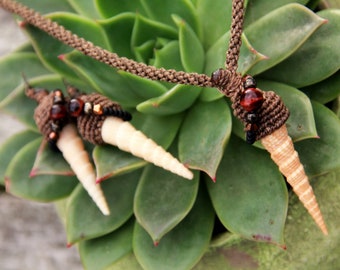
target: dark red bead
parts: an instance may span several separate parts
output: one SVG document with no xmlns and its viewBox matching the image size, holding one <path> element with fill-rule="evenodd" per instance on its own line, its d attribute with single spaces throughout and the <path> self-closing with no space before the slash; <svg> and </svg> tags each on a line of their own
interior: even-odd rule
<svg viewBox="0 0 340 270">
<path fill-rule="evenodd" d="M 62 119 L 66 117 L 67 113 L 66 107 L 64 105 L 58 104 L 53 104 L 50 113 L 50 118 L 54 120 Z"/>
<path fill-rule="evenodd" d="M 77 117 L 81 115 L 83 111 L 84 105 L 84 101 L 80 99 L 75 98 L 70 100 L 68 109 L 71 116 L 73 117 Z"/>
<path fill-rule="evenodd" d="M 246 89 L 241 95 L 240 104 L 246 111 L 250 112 L 258 109 L 262 104 L 264 99 L 261 91 L 255 88 L 248 88 L 250 89 Z"/>
</svg>

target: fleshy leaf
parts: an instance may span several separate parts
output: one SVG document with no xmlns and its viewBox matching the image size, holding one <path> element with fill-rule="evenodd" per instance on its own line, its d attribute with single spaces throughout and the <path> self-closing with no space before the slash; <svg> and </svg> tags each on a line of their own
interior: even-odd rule
<svg viewBox="0 0 340 270">
<path fill-rule="evenodd" d="M 215 179 L 217 168 L 222 158 L 225 146 L 230 136 L 232 124 L 231 119 L 231 114 L 227 103 L 222 99 L 212 102 L 199 102 L 195 104 L 187 115 L 180 131 L 178 147 L 179 149 L 179 155 L 182 162 L 192 168 L 204 171 L 213 179 Z"/>
<path fill-rule="evenodd" d="M 127 221 L 131 216 L 133 212 L 133 200 L 136 188 L 141 172 L 142 171 L 136 171 L 131 173 L 116 177 L 102 183 L 101 186 L 110 209 L 110 216 L 104 216 L 93 202 L 83 187 L 79 185 L 75 191 L 71 195 L 68 201 L 67 212 L 67 222 L 66 227 L 68 243 L 73 244 L 79 241 L 98 237 L 114 231 Z"/>
<path fill-rule="evenodd" d="M 164 94 L 158 97 L 150 99 L 146 101 L 141 103 L 137 106 L 137 110 L 143 113 L 147 114 L 162 115 L 166 115 L 178 113 L 183 111 L 190 107 L 194 102 L 201 92 L 201 88 L 193 86 L 186 85 L 182 85 L 178 84 Z"/>
<path fill-rule="evenodd" d="M 273 1 L 261 0 L 249 0 L 247 6 L 244 24 L 245 28 L 246 27 L 272 11 L 290 3 L 298 3 L 304 5 L 308 2 L 310 1 L 308 0 L 277 0 Z"/>
<path fill-rule="evenodd" d="M 140 0 L 119 1 L 95 0 L 95 3 L 101 15 L 106 18 L 110 18 L 114 16 L 118 15 L 122 13 L 129 12 L 136 13 L 145 14 L 143 6 Z"/>
<path fill-rule="evenodd" d="M 123 106 L 133 107 L 141 101 L 140 94 L 136 95 L 136 90 L 131 89 L 127 81 L 114 69 L 103 63 L 97 61 L 91 58 L 87 57 L 76 51 L 71 53 L 64 56 L 64 62 L 68 64 L 74 70 L 86 81 L 96 90 L 103 94 L 109 98 L 119 103 Z"/>
<path fill-rule="evenodd" d="M 129 153 L 124 152 L 113 146 L 104 145 L 95 147 L 93 154 L 97 172 L 97 180 L 104 180 L 109 177 L 115 175 L 127 172 L 146 165 L 146 161 L 136 157 Z M 174 115 L 161 117 L 159 116 L 147 116 L 140 114 L 134 114 L 133 116 L 132 125 L 164 148 L 167 149 L 174 139 L 182 121 L 182 115 Z"/>
<path fill-rule="evenodd" d="M 302 141 L 296 144 L 296 148 L 305 167 L 306 173 L 310 176 L 320 175 L 334 170 L 340 168 L 340 159 L 338 158 L 340 151 L 340 121 L 335 114 L 324 106 L 316 102 L 312 102 L 313 106 L 317 131 L 320 139 L 311 139 Z"/>
<path fill-rule="evenodd" d="M 326 21 L 321 18 L 304 6 L 297 4 L 288 4 L 269 13 L 246 28 L 244 32 L 252 45 L 255 49 L 270 58 L 268 60 L 257 63 L 249 72 L 254 75 L 258 74 L 274 66 L 289 56 L 301 46 L 311 35 L 319 27 Z"/>
<path fill-rule="evenodd" d="M 124 13 L 113 17 L 106 20 L 98 21 L 99 24 L 105 32 L 111 48 L 113 52 L 117 53 L 119 56 L 124 57 L 133 58 L 134 54 L 131 49 L 131 37 L 133 29 L 135 23 L 135 19 L 136 15 L 133 13 Z M 122 4 L 126 2 L 121 2 Z"/>
<path fill-rule="evenodd" d="M 107 269 L 107 266 L 113 264 L 118 261 L 126 255 L 132 251 L 132 237 L 135 221 L 133 218 L 121 227 L 111 233 L 95 239 L 81 241 L 79 244 L 79 251 L 84 267 L 89 270 Z"/>
<path fill-rule="evenodd" d="M 221 245 L 212 247 L 209 253 L 208 251 L 200 262 L 193 270 L 204 270 L 227 269 L 233 270 L 246 269 L 334 269 L 334 265 L 340 265 L 340 257 L 336 255 L 340 253 L 339 228 L 340 206 L 339 201 L 340 188 L 338 180 L 340 176 L 339 170 L 319 177 L 312 180 L 313 188 L 329 228 L 330 235 L 326 237 L 322 235 L 302 204 L 301 204 L 296 196 L 292 195 L 290 199 L 287 221 L 285 227 L 286 250 L 279 249 L 277 246 L 245 240 L 234 235 L 228 234 L 225 242 Z M 236 265 L 235 258 L 241 258 Z"/>
<path fill-rule="evenodd" d="M 183 18 L 194 30 L 200 37 L 200 30 L 199 30 L 195 8 L 190 0 L 163 0 L 160 5 L 156 5 L 151 1 L 141 0 L 142 4 L 146 11 L 148 17 L 152 19 L 163 23 L 169 25 L 175 25 L 171 17 L 174 13 L 175 14 Z"/>
<path fill-rule="evenodd" d="M 69 3 L 78 14 L 82 15 L 87 18 L 100 19 L 101 17 L 93 0 L 67 0 Z"/>
<path fill-rule="evenodd" d="M 67 0 L 53 1 L 55 0 L 44 0 L 44 2 L 43 2 L 39 0 L 20 0 L 20 4 L 21 3 L 43 14 L 54 12 L 57 10 L 60 11 L 70 12 L 74 12 L 73 8 L 70 6 Z"/>
<path fill-rule="evenodd" d="M 25 25 L 25 29 L 30 37 L 34 48 L 42 62 L 50 69 L 70 79 L 76 79 L 77 77 L 73 69 L 69 67 L 57 57 L 68 53 L 73 50 L 73 49 L 48 35 L 40 30 L 29 25 Z M 96 45 L 100 46 L 106 49 L 108 48 L 108 44 L 102 29 L 93 21 L 77 15 L 69 13 L 56 13 L 48 17 L 62 25 L 67 29 L 80 36 L 92 42 Z"/>
<path fill-rule="evenodd" d="M 134 202 L 134 212 L 137 220 L 141 225 L 149 234 L 155 243 L 158 243 L 162 237 L 177 225 L 188 213 L 194 204 L 196 197 L 199 183 L 197 175 L 192 181 L 188 181 L 176 175 L 157 167 L 150 165 L 144 171 L 137 189 Z"/>
<path fill-rule="evenodd" d="M 231 17 L 231 2 L 223 0 L 215 0 L 212 5 L 211 0 L 198 0 L 195 6 L 197 10 L 198 16 L 203 33 L 203 45 L 206 50 L 212 46 L 230 27 Z"/>
<path fill-rule="evenodd" d="M 192 209 L 182 222 L 178 224 L 175 228 L 162 238 L 161 242 L 156 247 L 147 233 L 137 222 L 135 227 L 133 239 L 133 249 L 137 259 L 144 269 L 153 270 L 151 269 L 173 270 L 190 269 L 196 264 L 206 251 L 211 237 L 214 221 L 214 212 L 212 208 L 208 197 L 204 188 L 200 188 L 196 201 Z"/>
<path fill-rule="evenodd" d="M 170 40 L 177 39 L 177 33 L 176 29 L 167 25 L 147 18 L 140 15 L 139 14 L 136 18 L 131 38 L 131 45 L 133 48 L 141 45 L 148 41 L 153 40 L 157 41 L 157 38 L 165 38 Z"/>
<path fill-rule="evenodd" d="M 319 102 L 323 104 L 327 103 L 335 99 L 339 96 L 340 92 L 340 70 L 333 75 L 326 79 L 318 83 L 299 89 L 302 91 L 311 99 L 315 101 Z"/>
<path fill-rule="evenodd" d="M 23 82 L 22 74 L 24 74 L 27 79 L 30 80 L 30 78 L 40 75 L 46 74 L 50 73 L 42 65 L 38 58 L 34 53 L 24 52 L 16 52 L 18 53 L 13 53 L 5 57 L 1 58 L 0 63 L 0 74 L 6 74 L 0 81 L 0 109 L 2 106 L 3 100 L 19 85 Z"/>
<path fill-rule="evenodd" d="M 225 66 L 225 53 L 228 47 L 228 43 L 230 38 L 230 31 L 229 31 L 219 39 L 216 42 L 208 51 L 206 55 L 206 59 L 205 72 L 206 74 L 210 74 L 216 70 Z M 267 58 L 266 56 L 258 52 L 251 42 L 248 39 L 246 35 L 242 35 L 242 44 L 239 57 L 238 66 L 238 71 L 243 74 L 247 73 L 249 69 L 259 62 Z"/>
<path fill-rule="evenodd" d="M 44 175 L 52 175 L 50 174 L 57 175 L 74 175 L 74 173 L 70 167 L 70 166 L 63 157 L 62 153 L 54 151 L 49 148 L 46 140 L 43 140 L 37 152 L 33 167 L 31 171 L 30 176 Z"/>
<path fill-rule="evenodd" d="M 28 143 L 40 136 L 39 134 L 31 131 L 26 130 L 26 131 L 21 132 L 14 135 L 1 144 L 0 151 L 0 184 L 4 184 L 5 172 L 8 165 L 11 161 L 17 152 L 22 148 Z"/>
<path fill-rule="evenodd" d="M 118 261 L 106 268 L 104 269 L 107 270 L 125 270 L 129 269 L 138 270 L 143 270 L 143 268 L 141 267 L 133 253 L 131 252 L 122 258 Z"/>
<path fill-rule="evenodd" d="M 180 49 L 181 61 L 183 66 L 187 72 L 199 72 L 199 73 L 203 71 L 204 61 L 204 51 L 200 41 L 196 34 L 188 24 L 184 20 L 177 16 L 173 15 L 174 20 L 179 29 L 179 36 L 178 34 Z"/>
<path fill-rule="evenodd" d="M 152 64 L 156 67 L 161 67 L 169 69 L 181 70 L 185 70 L 181 62 L 180 56 L 180 52 L 179 43 L 176 39 L 175 41 L 171 41 L 166 44 L 165 46 L 160 49 L 156 49 L 155 52 L 154 56 L 155 58 Z"/>
<path fill-rule="evenodd" d="M 46 202 L 60 199 L 69 195 L 77 184 L 78 180 L 74 177 L 67 177 L 54 175 L 42 176 L 37 176 L 29 179 L 29 174 L 31 170 L 36 153 L 41 142 L 41 139 L 36 139 L 23 147 L 14 157 L 7 168 L 5 175 L 7 191 L 13 195 L 27 199 Z"/>
<path fill-rule="evenodd" d="M 207 179 L 208 190 L 217 215 L 224 226 L 230 231 L 249 239 L 274 243 L 279 245 L 283 245 L 283 232 L 286 215 L 288 198 L 286 184 L 276 165 L 272 162 L 268 153 L 262 150 L 250 146 L 246 143 L 232 135 L 218 170 L 215 184 L 209 179 Z"/>
<path fill-rule="evenodd" d="M 297 87 L 301 87 L 319 82 L 323 80 L 338 71 L 340 67 L 340 51 L 338 46 L 340 42 L 340 10 L 325 10 L 317 14 L 328 21 L 328 22 L 319 29 L 292 55 L 287 59 L 266 72 L 263 76 L 270 79 L 283 82 Z"/>
</svg>

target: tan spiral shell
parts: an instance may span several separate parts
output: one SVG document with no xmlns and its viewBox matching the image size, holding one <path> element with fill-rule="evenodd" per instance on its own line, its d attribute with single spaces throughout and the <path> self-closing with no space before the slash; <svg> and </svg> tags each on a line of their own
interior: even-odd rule
<svg viewBox="0 0 340 270">
<path fill-rule="evenodd" d="M 99 184 L 96 184 L 96 175 L 92 165 L 89 159 L 88 153 L 85 150 L 84 145 L 82 141 L 77 132 L 76 128 L 73 124 L 69 124 L 64 127 L 60 133 L 60 136 L 57 142 L 57 146 L 62 153 L 64 158 L 69 164 L 79 180 L 92 199 L 104 215 L 109 215 L 110 211 L 102 190 Z"/>
<path fill-rule="evenodd" d="M 114 145 L 124 151 L 130 152 L 135 156 L 145 159 L 145 160 L 174 173 L 188 179 L 193 179 L 193 173 L 169 153 L 165 151 L 162 147 L 158 145 L 152 140 L 148 138 L 141 132 L 137 130 L 128 122 L 116 117 L 107 117 L 104 121 L 101 130 L 101 135 L 104 142 L 110 144 Z"/>
<path fill-rule="evenodd" d="M 286 125 L 284 125 L 271 134 L 264 137 L 261 141 L 263 145 L 271 155 L 271 157 L 278 166 L 281 172 L 286 178 L 287 182 L 292 186 L 293 190 L 297 195 L 316 223 L 326 236 L 328 233 L 327 228 L 324 221 L 315 196 L 313 190 L 305 173 L 304 168 L 299 159 L 298 153 L 294 149 L 293 143 L 287 131 Z"/>
</svg>

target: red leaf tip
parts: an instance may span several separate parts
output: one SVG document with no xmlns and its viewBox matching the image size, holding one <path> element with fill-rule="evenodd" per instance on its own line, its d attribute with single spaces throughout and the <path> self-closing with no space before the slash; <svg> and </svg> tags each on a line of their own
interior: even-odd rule
<svg viewBox="0 0 340 270">
<path fill-rule="evenodd" d="M 29 174 L 29 178 L 32 178 L 36 176 L 37 174 L 37 169 L 35 168 L 33 168 Z"/>
<path fill-rule="evenodd" d="M 69 248 L 70 248 L 74 245 L 71 243 L 67 243 L 66 247 Z"/>
<path fill-rule="evenodd" d="M 60 54 L 58 57 L 59 60 L 64 61 L 65 59 L 65 54 Z"/>
<path fill-rule="evenodd" d="M 156 248 L 159 244 L 159 241 L 154 241 L 154 245 Z"/>
</svg>

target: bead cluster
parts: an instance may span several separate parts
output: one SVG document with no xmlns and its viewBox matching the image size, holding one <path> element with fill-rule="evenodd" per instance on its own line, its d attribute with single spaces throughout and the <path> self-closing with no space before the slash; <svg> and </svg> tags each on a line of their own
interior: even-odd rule
<svg viewBox="0 0 340 270">
<path fill-rule="evenodd" d="M 258 116 L 258 110 L 262 105 L 264 99 L 262 91 L 256 88 L 256 82 L 253 77 L 248 75 L 244 79 L 243 85 L 245 90 L 241 94 L 240 103 L 241 107 L 247 112 L 246 119 L 247 123 L 246 124 L 246 140 L 249 144 L 253 144 L 256 140 L 257 134 L 259 117 Z"/>
</svg>

